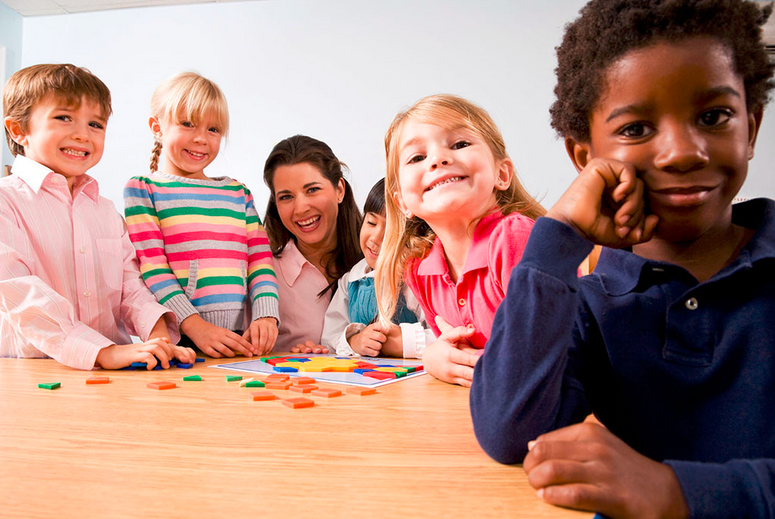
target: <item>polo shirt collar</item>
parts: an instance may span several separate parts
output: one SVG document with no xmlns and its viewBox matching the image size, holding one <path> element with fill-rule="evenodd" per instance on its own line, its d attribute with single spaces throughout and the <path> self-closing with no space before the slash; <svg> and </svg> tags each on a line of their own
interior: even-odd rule
<svg viewBox="0 0 775 519">
<path fill-rule="evenodd" d="M 54 172 L 49 168 L 33 160 L 21 155 L 17 155 L 11 169 L 13 175 L 24 181 L 37 195 L 44 186 L 49 187 L 57 186 L 58 179 L 64 177 Z M 99 189 L 98 184 L 95 179 L 88 175 L 83 175 L 75 179 L 73 189 L 74 194 L 78 191 L 79 186 L 83 193 L 97 203 L 99 196 Z"/>
<path fill-rule="evenodd" d="M 754 235 L 742 250 L 735 261 L 724 269 L 729 273 L 742 268 L 750 268 L 753 263 L 762 259 L 775 258 L 775 201 L 761 198 L 733 205 L 732 222 L 755 230 Z M 616 250 L 604 247 L 600 255 L 599 268 L 593 273 L 599 276 L 602 285 L 607 294 L 613 296 L 621 296 L 634 290 L 637 285 L 654 272 L 677 268 L 674 264 L 663 262 L 648 260 L 631 252 L 631 249 Z"/>
<path fill-rule="evenodd" d="M 467 272 L 488 267 L 489 238 L 493 230 L 504 216 L 496 206 L 492 212 L 488 214 L 479 221 L 475 229 L 472 241 L 461 276 Z M 443 245 L 439 239 L 435 239 L 430 252 L 419 266 L 417 274 L 425 276 L 444 275 L 450 272 L 445 258 Z"/>
</svg>

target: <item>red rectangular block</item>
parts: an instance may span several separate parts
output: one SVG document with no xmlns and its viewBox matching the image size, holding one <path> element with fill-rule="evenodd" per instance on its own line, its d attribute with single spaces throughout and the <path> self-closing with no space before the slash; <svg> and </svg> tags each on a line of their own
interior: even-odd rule
<svg viewBox="0 0 775 519">
<path fill-rule="evenodd" d="M 92 384 L 108 384 L 110 380 L 109 377 L 105 376 L 100 376 L 96 377 L 87 378 L 85 382 L 87 385 Z"/>
<path fill-rule="evenodd" d="M 302 385 L 294 385 L 289 388 L 289 390 L 293 392 L 304 393 L 309 393 L 318 388 L 316 385 L 309 384 L 306 384 Z"/>
<path fill-rule="evenodd" d="M 288 382 L 266 382 L 264 386 L 268 389 L 284 390 L 288 390 L 292 385 L 292 383 Z"/>
<path fill-rule="evenodd" d="M 172 382 L 164 381 L 159 381 L 155 382 L 147 383 L 147 387 L 152 389 L 163 390 L 169 389 L 176 388 L 176 384 Z"/>
<path fill-rule="evenodd" d="M 348 393 L 362 396 L 376 394 L 376 388 L 351 387 L 346 390 Z"/>
<path fill-rule="evenodd" d="M 268 391 L 255 391 L 251 393 L 253 401 L 267 401 L 276 399 L 276 396 L 272 392 Z"/>
<path fill-rule="evenodd" d="M 341 390 L 330 388 L 321 388 L 311 392 L 311 395 L 320 396 L 330 398 L 335 397 L 343 395 L 342 394 Z"/>
<path fill-rule="evenodd" d="M 282 401 L 283 405 L 285 405 L 294 409 L 311 407 L 314 406 L 314 401 L 306 398 L 295 398 L 291 399 L 287 399 Z"/>
<path fill-rule="evenodd" d="M 312 384 L 316 383 L 316 379 L 309 377 L 296 377 L 292 379 L 292 381 L 294 385 L 299 385 Z"/>
<path fill-rule="evenodd" d="M 382 380 L 393 379 L 397 378 L 397 374 L 390 372 L 386 372 L 370 371 L 368 372 L 364 372 L 362 376 Z"/>
</svg>

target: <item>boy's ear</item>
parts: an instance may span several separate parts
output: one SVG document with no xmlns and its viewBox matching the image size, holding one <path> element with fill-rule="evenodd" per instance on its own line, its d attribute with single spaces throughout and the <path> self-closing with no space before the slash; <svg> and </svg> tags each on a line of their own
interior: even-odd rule
<svg viewBox="0 0 775 519">
<path fill-rule="evenodd" d="M 584 168 L 588 164 L 592 157 L 590 144 L 579 142 L 570 137 L 565 137 L 565 144 L 566 150 L 578 173 L 581 172 Z"/>
<path fill-rule="evenodd" d="M 514 167 L 512 161 L 508 158 L 506 158 L 501 161 L 498 171 L 498 176 L 496 180 L 495 187 L 496 190 L 506 190 L 510 184 L 514 173 Z"/>
<path fill-rule="evenodd" d="M 158 118 L 154 116 L 149 118 L 149 126 L 153 134 L 155 139 L 160 140 L 162 136 L 161 126 L 160 126 Z"/>
<path fill-rule="evenodd" d="M 27 136 L 20 123 L 10 117 L 6 117 L 4 120 L 4 125 L 13 140 L 18 144 L 23 147 L 27 145 Z"/>
<path fill-rule="evenodd" d="M 755 145 L 763 116 L 763 106 L 748 114 L 748 158 L 749 160 L 753 159 Z"/>
</svg>

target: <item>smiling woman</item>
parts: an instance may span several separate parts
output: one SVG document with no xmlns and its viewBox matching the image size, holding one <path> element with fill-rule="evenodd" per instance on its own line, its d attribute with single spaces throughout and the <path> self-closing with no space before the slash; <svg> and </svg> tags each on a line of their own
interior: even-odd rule
<svg viewBox="0 0 775 519">
<path fill-rule="evenodd" d="M 275 146 L 265 163 L 264 180 L 271 192 L 265 218 L 265 225 L 274 257 L 279 286 L 280 308 L 280 329 L 275 351 L 286 351 L 307 341 L 320 344 L 325 311 L 336 288 L 338 279 L 362 258 L 358 234 L 361 224 L 361 216 L 350 187 L 343 175 L 343 165 L 327 144 L 310 137 L 297 135 L 282 141 Z"/>
</svg>

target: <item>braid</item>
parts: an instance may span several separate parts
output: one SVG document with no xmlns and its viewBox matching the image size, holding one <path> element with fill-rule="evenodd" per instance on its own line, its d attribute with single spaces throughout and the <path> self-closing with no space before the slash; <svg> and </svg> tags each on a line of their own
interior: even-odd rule
<svg viewBox="0 0 775 519">
<path fill-rule="evenodd" d="M 158 171 L 158 163 L 162 148 L 162 143 L 156 139 L 152 152 L 150 166 L 150 170 L 152 173 Z"/>
</svg>

